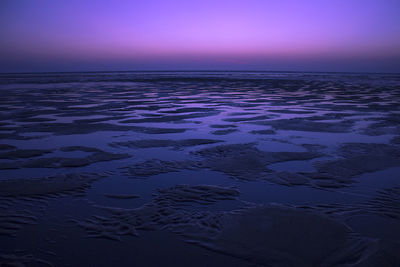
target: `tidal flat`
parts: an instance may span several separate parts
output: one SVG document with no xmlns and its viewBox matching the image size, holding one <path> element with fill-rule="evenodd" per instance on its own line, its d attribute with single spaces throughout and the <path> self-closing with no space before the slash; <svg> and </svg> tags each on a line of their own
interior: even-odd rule
<svg viewBox="0 0 400 267">
<path fill-rule="evenodd" d="M 391 74 L 267 72 L 91 72 L 73 73 L 0 74 L 0 266 L 319 266 L 400 266 L 400 75 Z"/>
</svg>

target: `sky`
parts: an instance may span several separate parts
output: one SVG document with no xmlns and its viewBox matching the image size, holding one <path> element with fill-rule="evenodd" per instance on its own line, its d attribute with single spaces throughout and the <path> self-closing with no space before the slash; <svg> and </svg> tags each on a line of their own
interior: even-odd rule
<svg viewBox="0 0 400 267">
<path fill-rule="evenodd" d="M 120 1 L 111 0 L 0 0 L 0 72 L 73 71 L 164 70 L 235 70 L 312 71 L 388 72 L 400 72 L 400 0 L 141 0 Z"/>
</svg>

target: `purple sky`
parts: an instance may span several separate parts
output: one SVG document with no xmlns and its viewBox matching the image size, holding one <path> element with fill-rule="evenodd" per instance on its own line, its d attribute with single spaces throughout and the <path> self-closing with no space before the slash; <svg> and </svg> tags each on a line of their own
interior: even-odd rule
<svg viewBox="0 0 400 267">
<path fill-rule="evenodd" d="M 39 71 L 120 70 L 290 70 L 400 72 L 400 0 L 174 0 L 135 0 L 127 1 L 105 0 L 92 1 L 74 0 L 0 0 L 0 72 Z"/>
</svg>

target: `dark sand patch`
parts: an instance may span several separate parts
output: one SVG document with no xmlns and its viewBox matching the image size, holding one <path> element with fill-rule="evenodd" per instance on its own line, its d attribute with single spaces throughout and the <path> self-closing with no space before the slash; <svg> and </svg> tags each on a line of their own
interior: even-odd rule
<svg viewBox="0 0 400 267">
<path fill-rule="evenodd" d="M 226 135 L 231 133 L 236 132 L 239 130 L 237 129 L 222 129 L 224 130 L 220 129 L 222 130 L 216 130 L 211 132 L 211 134 L 218 135 Z"/>
<path fill-rule="evenodd" d="M 35 179 L 24 179 L 0 180 L 0 235 L 9 236 L 15 236 L 24 226 L 36 224 L 39 216 L 42 216 L 48 204 L 48 199 L 68 195 L 81 195 L 94 181 L 107 176 L 106 174 L 96 173 L 88 173 L 86 174 L 66 174 L 43 178 Z"/>
<path fill-rule="evenodd" d="M 377 196 L 368 202 L 363 208 L 371 212 L 393 219 L 400 220 L 400 185 L 395 187 L 386 189 L 379 191 Z"/>
<path fill-rule="evenodd" d="M 27 225 L 34 225 L 38 218 L 35 212 L 32 212 L 32 207 L 28 205 L 22 206 L 20 203 L 16 204 L 15 202 L 8 199 L 4 199 L 0 198 L 0 206 L 1 204 L 0 211 L 0 239 L 3 236 L 11 236 L 11 237 L 15 236 L 20 229 Z M 36 208 L 43 209 L 43 203 L 38 203 L 34 201 L 30 201 L 30 204 L 36 204 Z"/>
<path fill-rule="evenodd" d="M 253 115 L 260 114 L 256 112 L 234 112 L 232 113 L 226 114 L 229 116 L 242 116 Z"/>
<path fill-rule="evenodd" d="M 386 144 L 372 143 L 343 143 L 339 149 L 338 154 L 345 158 L 351 158 L 355 156 L 366 155 L 366 156 L 370 155 L 379 156 L 389 156 L 400 160 L 400 150 L 395 146 Z"/>
<path fill-rule="evenodd" d="M 257 125 L 268 125 L 272 127 L 277 130 L 292 130 L 299 131 L 320 132 L 343 133 L 350 131 L 354 123 L 350 121 L 332 122 L 320 122 L 312 121 L 302 118 L 295 118 L 291 119 L 285 119 L 265 121 L 250 122 Z"/>
<path fill-rule="evenodd" d="M 385 126 L 381 127 L 376 125 L 371 125 L 362 131 L 361 132 L 362 134 L 370 136 L 378 136 L 390 134 L 400 134 L 400 127 L 396 127 L 392 126 L 386 127 Z"/>
<path fill-rule="evenodd" d="M 6 152 L 0 153 L 0 159 L 19 159 L 36 157 L 44 155 L 52 152 L 52 150 L 34 149 L 19 149 L 15 150 Z"/>
<path fill-rule="evenodd" d="M 19 118 L 14 121 L 23 122 L 44 122 L 55 121 L 56 119 L 49 118 L 45 118 L 37 117 L 38 118 L 32 117 L 29 117 L 25 118 Z"/>
<path fill-rule="evenodd" d="M 315 162 L 316 173 L 308 173 L 307 176 L 321 181 L 316 181 L 316 185 L 324 187 L 340 187 L 352 182 L 351 178 L 365 173 L 377 171 L 392 167 L 400 166 L 400 151 L 398 147 L 384 144 L 356 143 L 349 143 L 341 146 L 339 153 L 343 158 L 335 160 Z"/>
<path fill-rule="evenodd" d="M 13 133 L 0 133 L 0 139 L 4 139 L 19 140 L 27 140 L 38 139 L 46 137 L 45 135 L 35 136 L 27 136 L 19 135 L 19 134 L 15 132 Z"/>
<path fill-rule="evenodd" d="M 126 167 L 128 174 L 137 177 L 146 177 L 164 173 L 177 172 L 186 169 L 193 170 L 198 168 L 201 163 L 194 161 L 189 160 L 183 161 L 166 161 L 155 159 L 151 159 L 153 160 L 149 160 Z"/>
<path fill-rule="evenodd" d="M 129 116 L 113 116 L 109 117 L 98 118 L 86 119 L 78 119 L 74 120 L 74 123 L 96 123 L 105 121 L 116 120 L 120 120 L 129 118 Z"/>
<path fill-rule="evenodd" d="M 323 145 L 317 144 L 302 144 L 301 146 L 308 150 L 309 151 L 315 152 L 320 151 L 321 151 L 327 148 L 328 147 Z"/>
<path fill-rule="evenodd" d="M 273 118 L 272 117 L 267 115 L 259 115 L 261 116 L 247 117 L 239 117 L 229 118 L 223 119 L 223 121 L 232 122 L 238 122 L 255 121 L 269 119 Z"/>
<path fill-rule="evenodd" d="M 400 242 L 388 242 L 380 240 L 375 246 L 375 249 L 368 258 L 357 266 L 367 267 L 384 266 L 392 267 L 396 266 L 400 266 L 400 257 L 399 253 L 400 249 Z"/>
<path fill-rule="evenodd" d="M 377 215 L 391 219 L 398 220 L 397 211 L 392 209 L 393 201 L 398 203 L 398 197 L 397 192 L 393 193 L 394 192 L 388 192 L 388 189 L 380 190 L 370 198 L 364 199 L 362 201 L 354 203 L 340 203 L 318 204 L 314 206 L 305 205 L 300 207 L 309 210 L 315 210 L 326 215 L 335 219 L 347 222 L 355 217 L 368 215 L 369 214 Z M 395 187 L 395 191 L 398 189 Z"/>
<path fill-rule="evenodd" d="M 77 223 L 86 230 L 89 237 L 102 238 L 116 240 L 121 240 L 121 236 L 126 235 L 131 235 L 135 236 L 139 235 L 139 230 L 147 230 L 168 229 L 174 232 L 179 231 L 185 231 L 195 223 L 201 225 L 201 221 L 207 222 L 207 214 L 213 215 L 209 212 L 203 212 L 195 213 L 186 211 L 183 204 L 194 202 L 200 204 L 211 204 L 218 201 L 235 199 L 239 193 L 236 189 L 223 187 L 204 185 L 196 186 L 178 185 L 171 188 L 159 190 L 153 201 L 136 209 L 104 208 L 113 214 L 111 217 L 107 217 L 93 216 L 92 219 L 82 222 Z M 208 226 L 212 222 L 208 222 Z"/>
<path fill-rule="evenodd" d="M 88 134 L 100 131 L 130 131 L 151 134 L 179 133 L 181 133 L 188 129 L 183 128 L 162 128 L 152 127 L 130 126 L 120 125 L 105 123 L 39 123 L 37 124 L 30 124 L 18 129 L 18 132 L 49 132 L 55 135 L 63 135 L 84 134 Z"/>
<path fill-rule="evenodd" d="M 69 152 L 76 151 L 91 152 L 92 154 L 85 157 L 79 157 L 75 158 L 69 157 L 46 157 L 31 159 L 23 161 L 15 161 L 7 163 L 0 163 L 0 169 L 36 168 L 58 168 L 77 167 L 81 167 L 90 165 L 94 163 L 124 159 L 132 156 L 128 154 L 122 154 L 107 152 L 96 148 L 81 146 L 71 146 L 69 147 L 64 147 L 60 148 L 60 151 Z M 24 156 L 31 155 L 25 153 Z M 51 151 L 46 153 L 53 152 Z"/>
<path fill-rule="evenodd" d="M 322 156 L 321 154 L 316 152 L 267 152 L 258 150 L 253 144 L 234 144 L 232 145 L 222 145 L 193 152 L 193 154 L 200 156 L 204 158 L 204 165 L 213 170 L 222 172 L 229 175 L 240 179 L 249 180 L 265 179 L 265 175 L 273 172 L 267 168 L 267 165 L 274 163 L 295 160 L 307 160 Z"/>
<path fill-rule="evenodd" d="M 23 179 L 1 180 L 0 183 L 0 196 L 14 197 L 23 196 L 33 196 L 54 195 L 62 193 L 73 192 L 82 192 L 94 181 L 105 176 L 101 174 L 91 174 L 68 174 L 49 177 L 37 179 Z"/>
<path fill-rule="evenodd" d="M 117 199 L 131 199 L 140 198 L 140 196 L 139 195 L 129 194 L 104 194 L 105 197 Z"/>
<path fill-rule="evenodd" d="M 8 150 L 17 149 L 17 147 L 12 145 L 4 144 L 0 144 L 0 150 Z"/>
<path fill-rule="evenodd" d="M 213 124 L 209 126 L 212 128 L 236 128 L 237 126 L 238 125 L 230 124 Z"/>
<path fill-rule="evenodd" d="M 213 111 L 211 112 L 201 112 L 182 115 L 173 115 L 156 117 L 149 118 L 151 117 L 145 118 L 135 119 L 131 119 L 120 121 L 118 122 L 123 123 L 147 123 L 168 122 L 177 122 L 182 121 L 187 119 L 200 118 L 218 115 L 221 112 L 217 111 Z"/>
<path fill-rule="evenodd" d="M 170 201 L 177 205 L 181 203 L 193 202 L 201 204 L 211 204 L 223 200 L 232 200 L 237 198 L 240 193 L 237 189 L 233 188 L 224 187 L 207 185 L 197 185 L 193 186 L 187 185 L 177 185 L 173 187 L 165 189 L 159 189 L 158 192 L 159 194 L 156 200 L 166 201 Z"/>
<path fill-rule="evenodd" d="M 267 171 L 266 163 L 263 157 L 263 153 L 250 144 L 240 144 L 236 145 L 230 145 L 213 147 L 194 152 L 195 155 L 198 155 L 203 157 L 206 166 L 213 170 L 222 172 L 230 175 L 231 176 L 249 179 L 257 179 L 260 173 Z"/>
<path fill-rule="evenodd" d="M 235 144 L 231 145 L 222 145 L 191 152 L 191 154 L 200 158 L 200 160 L 166 161 L 156 159 L 150 160 L 127 167 L 127 173 L 135 177 L 146 177 L 169 172 L 177 172 L 183 170 L 209 169 L 223 173 L 237 179 L 248 180 L 257 180 L 264 179 L 281 184 L 288 185 L 308 184 L 308 178 L 301 174 L 285 172 L 274 172 L 267 168 L 269 164 L 280 162 L 300 160 L 307 160 L 319 157 L 323 155 L 319 152 L 267 152 L 258 150 L 254 144 Z"/>
<path fill-rule="evenodd" d="M 102 152 L 102 150 L 97 148 L 84 146 L 69 146 L 67 147 L 62 147 L 61 146 L 60 151 L 67 152 L 79 151 L 88 152 Z"/>
<path fill-rule="evenodd" d="M 265 129 L 267 130 L 253 130 L 248 133 L 254 134 L 258 134 L 267 135 L 276 134 L 276 131 L 269 129 Z"/>
<path fill-rule="evenodd" d="M 396 114 L 391 114 L 385 117 L 372 118 L 377 122 L 368 125 L 368 127 L 362 131 L 363 134 L 371 136 L 376 136 L 388 134 L 400 134 L 400 115 Z"/>
<path fill-rule="evenodd" d="M 14 131 L 19 128 L 17 127 L 19 126 L 15 126 L 11 124 L 6 123 L 8 124 L 5 124 L 5 126 L 2 126 L 0 127 L 0 131 Z"/>
<path fill-rule="evenodd" d="M 261 178 L 277 184 L 288 186 L 311 185 L 310 184 L 310 179 L 305 175 L 300 174 L 291 172 L 283 171 L 279 172 L 267 173 L 263 173 L 260 177 Z"/>
<path fill-rule="evenodd" d="M 271 263 L 275 266 L 337 266 L 344 263 L 352 264 L 362 260 L 367 251 L 367 242 L 363 241 L 352 235 L 351 230 L 344 225 L 320 215 L 284 207 L 272 205 L 264 205 L 225 214 L 219 221 L 219 232 L 207 240 L 207 234 L 201 233 L 195 233 L 201 238 L 194 237 L 193 242 L 214 250 L 248 260 L 268 267 Z"/>
<path fill-rule="evenodd" d="M 90 237 L 120 240 L 123 235 L 139 235 L 139 231 L 165 229 L 178 234 L 186 241 L 209 249 L 266 266 L 272 263 L 276 266 L 336 266 L 344 262 L 353 263 L 363 260 L 367 250 L 367 243 L 355 236 L 349 228 L 340 223 L 318 214 L 292 208 L 274 205 L 264 205 L 228 212 L 216 212 L 185 209 L 182 203 L 195 202 L 199 204 L 208 204 L 227 199 L 235 199 L 238 194 L 237 190 L 230 188 L 207 186 L 195 186 L 179 185 L 174 187 L 160 190 L 152 202 L 135 209 L 103 208 L 109 211 L 111 215 L 105 217 L 95 216 L 91 219 L 77 224 L 85 229 Z"/>
<path fill-rule="evenodd" d="M 397 137 L 393 137 L 390 141 L 390 143 L 395 144 L 400 144 L 400 136 L 395 136 Z"/>
<path fill-rule="evenodd" d="M 226 105 L 229 105 L 227 106 L 237 107 L 244 108 L 242 109 L 246 110 L 246 108 L 255 108 L 260 106 L 263 104 L 259 104 L 243 103 L 232 102 Z"/>
<path fill-rule="evenodd" d="M 195 107 L 190 107 L 186 108 L 178 108 L 174 110 L 162 111 L 159 112 L 166 113 L 183 113 L 200 112 L 209 112 L 218 111 L 217 109 L 213 108 Z"/>
<path fill-rule="evenodd" d="M 377 266 L 398 266 L 400 263 L 400 256 L 398 252 L 400 248 L 399 238 L 400 236 L 400 187 L 396 187 L 380 190 L 370 199 L 358 203 L 348 204 L 341 204 L 335 203 L 331 204 L 319 205 L 315 207 L 307 207 L 307 209 L 317 208 L 321 212 L 335 219 L 344 221 L 356 231 L 361 232 L 365 235 L 375 239 L 377 241 L 370 253 L 370 257 L 360 264 L 355 266 L 366 266 L 370 267 Z"/>
<path fill-rule="evenodd" d="M 344 113 L 330 112 L 332 113 L 328 113 L 321 115 L 317 115 L 305 118 L 308 120 L 316 121 L 333 120 L 341 120 L 347 117 L 358 115 L 364 115 L 361 113 Z"/>
<path fill-rule="evenodd" d="M 289 114 L 306 114 L 315 113 L 315 111 L 299 110 L 282 109 L 278 110 L 268 110 L 268 112 L 276 113 Z"/>
<path fill-rule="evenodd" d="M 39 258 L 37 258 L 33 255 L 22 251 L 18 251 L 18 252 L 11 253 L 5 254 L 7 253 L 1 253 L 0 251 L 0 266 L 8 267 L 12 267 L 37 266 L 44 266 L 53 267 L 54 265 L 49 262 Z"/>
<path fill-rule="evenodd" d="M 142 140 L 132 141 L 120 142 L 116 142 L 109 144 L 110 146 L 115 147 L 126 147 L 143 148 L 166 147 L 174 147 L 175 149 L 179 149 L 184 147 L 188 147 L 208 144 L 212 144 L 216 143 L 223 142 L 222 140 L 204 139 L 189 139 L 177 140 L 157 139 L 146 139 Z"/>
</svg>

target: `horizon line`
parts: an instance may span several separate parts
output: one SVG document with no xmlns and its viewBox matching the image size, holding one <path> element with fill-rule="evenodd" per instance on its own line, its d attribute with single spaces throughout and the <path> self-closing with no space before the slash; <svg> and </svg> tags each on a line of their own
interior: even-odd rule
<svg viewBox="0 0 400 267">
<path fill-rule="evenodd" d="M 4 72 L 0 71 L 0 75 L 9 74 L 40 74 L 73 73 L 118 73 L 141 72 L 199 72 L 249 72 L 268 73 L 266 72 L 273 73 L 320 73 L 353 74 L 393 74 L 400 75 L 400 72 L 373 72 L 351 71 L 314 71 L 306 70 L 302 71 L 294 70 L 215 70 L 209 69 L 211 70 L 93 70 L 71 71 L 41 71 L 19 72 Z"/>
</svg>

